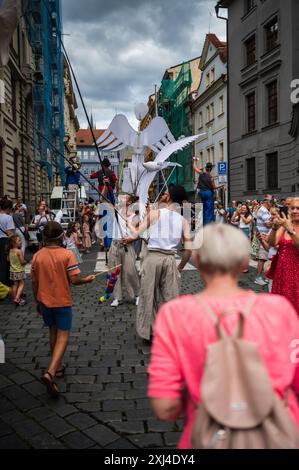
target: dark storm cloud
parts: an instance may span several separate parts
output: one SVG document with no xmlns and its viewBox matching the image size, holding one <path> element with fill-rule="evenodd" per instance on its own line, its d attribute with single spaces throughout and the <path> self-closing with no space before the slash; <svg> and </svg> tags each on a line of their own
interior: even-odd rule
<svg viewBox="0 0 299 470">
<path fill-rule="evenodd" d="M 94 117 L 99 127 L 107 126 L 117 110 L 132 116 L 132 109 L 137 102 L 142 101 L 146 102 L 149 94 L 153 93 L 155 84 L 159 84 L 166 68 L 200 55 L 204 39 L 210 25 L 213 32 L 224 38 L 225 26 L 224 22 L 215 18 L 214 12 L 215 0 L 122 0 L 83 0 L 62 0 L 64 25 L 64 32 L 72 35 L 65 37 L 65 43 L 89 109 L 93 108 Z M 85 126 L 85 120 L 80 112 L 81 123 Z"/>
</svg>

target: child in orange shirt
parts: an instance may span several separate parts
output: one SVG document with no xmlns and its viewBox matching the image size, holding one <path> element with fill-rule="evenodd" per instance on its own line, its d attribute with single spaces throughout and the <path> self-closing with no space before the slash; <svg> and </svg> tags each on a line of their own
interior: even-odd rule
<svg viewBox="0 0 299 470">
<path fill-rule="evenodd" d="M 58 387 L 54 380 L 54 376 L 62 376 L 64 372 L 65 366 L 61 362 L 68 344 L 72 322 L 72 301 L 70 284 L 77 285 L 89 283 L 95 279 L 95 275 L 91 275 L 84 278 L 79 277 L 80 272 L 75 255 L 70 251 L 62 247 L 62 243 L 64 235 L 61 225 L 56 222 L 48 222 L 44 229 L 43 233 L 46 246 L 34 255 L 32 263 L 32 277 L 33 291 L 37 302 L 36 307 L 38 313 L 42 315 L 45 325 L 49 327 L 50 341 L 52 356 L 50 365 L 47 371 L 41 378 L 51 396 L 58 396 L 59 392 Z"/>
</svg>

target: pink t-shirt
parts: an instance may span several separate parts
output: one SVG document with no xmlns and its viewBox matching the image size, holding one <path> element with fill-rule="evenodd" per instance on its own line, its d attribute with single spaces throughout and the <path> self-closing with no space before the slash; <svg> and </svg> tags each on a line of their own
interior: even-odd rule
<svg viewBox="0 0 299 470">
<path fill-rule="evenodd" d="M 148 370 L 150 378 L 148 396 L 152 398 L 164 398 L 175 399 L 182 398 L 184 387 L 187 391 L 184 429 L 179 444 L 179 448 L 188 449 L 191 445 L 190 439 L 195 412 L 194 403 L 200 403 L 200 384 L 204 369 L 207 345 L 216 341 L 217 337 L 213 321 L 203 308 L 195 296 L 187 295 L 174 300 L 164 305 L 159 312 L 155 324 L 155 332 L 150 365 Z M 297 361 L 291 360 L 296 354 L 295 348 L 299 346 L 299 340 L 297 345 L 291 342 L 299 338 L 299 323 L 298 316 L 292 305 L 283 297 L 269 294 L 259 294 L 245 322 L 243 336 L 246 339 L 256 343 L 262 360 L 268 370 L 274 389 L 279 396 L 283 397 L 286 389 L 292 386 L 289 396 L 289 410 L 299 428 L 299 408 L 295 392 L 299 395 L 299 365 L 294 362 L 299 362 L 299 350 L 297 354 Z M 253 292 L 248 291 L 241 294 L 227 297 L 204 297 L 205 302 L 209 304 L 215 314 L 220 315 L 225 308 L 233 306 L 238 310 L 243 310 Z M 222 324 L 229 334 L 233 332 L 237 324 L 238 314 L 233 314 L 223 317 Z"/>
</svg>

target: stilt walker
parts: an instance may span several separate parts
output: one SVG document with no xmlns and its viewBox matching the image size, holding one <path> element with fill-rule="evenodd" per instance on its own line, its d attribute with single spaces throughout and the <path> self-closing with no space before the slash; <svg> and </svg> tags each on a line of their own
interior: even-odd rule
<svg viewBox="0 0 299 470">
<path fill-rule="evenodd" d="M 124 238 L 132 237 L 132 234 L 129 229 L 129 224 L 132 223 L 135 213 L 129 210 L 130 205 L 134 203 L 135 196 L 126 194 L 120 197 L 120 207 L 118 209 L 120 215 L 118 224 L 114 220 L 112 242 L 108 255 L 108 268 L 121 264 L 122 265 L 119 277 L 118 278 L 113 293 L 114 300 L 111 304 L 112 307 L 117 307 L 122 303 L 124 291 L 126 289 L 130 298 L 138 305 L 140 285 L 139 278 L 136 266 L 136 255 L 133 242 L 136 240 L 132 238 L 132 243 L 123 243 Z"/>
<path fill-rule="evenodd" d="M 186 199 L 186 193 L 183 187 L 179 186 L 173 186 L 166 191 L 162 198 L 161 203 L 164 203 L 164 207 L 160 205 L 157 210 L 153 210 L 148 214 L 146 219 L 140 226 L 138 230 L 131 226 L 130 229 L 134 234 L 135 238 L 141 235 L 148 230 L 149 234 L 148 245 L 147 244 L 148 253 L 143 262 L 141 274 L 141 282 L 140 297 L 137 312 L 137 321 L 136 325 L 138 335 L 145 340 L 150 341 L 152 334 L 152 329 L 157 311 L 163 303 L 167 302 L 179 296 L 179 281 L 180 273 L 188 261 L 191 255 L 192 244 L 189 224 L 181 214 L 180 208 L 182 201 Z M 175 255 L 182 239 L 185 247 L 183 258 L 177 268 Z M 131 242 L 131 238 L 126 241 Z"/>
</svg>

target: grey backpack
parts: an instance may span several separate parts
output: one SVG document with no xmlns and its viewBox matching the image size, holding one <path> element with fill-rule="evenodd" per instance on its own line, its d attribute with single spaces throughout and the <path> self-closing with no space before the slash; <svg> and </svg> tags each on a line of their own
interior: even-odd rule
<svg viewBox="0 0 299 470">
<path fill-rule="evenodd" d="M 244 322 L 257 296 L 253 295 L 244 311 L 240 313 L 239 321 L 236 329 L 232 335 L 228 335 L 221 325 L 221 318 L 226 314 L 231 312 L 224 311 L 219 319 L 201 297 L 199 300 L 215 324 L 219 340 L 209 345 L 207 353 L 206 363 L 201 385 L 201 402 L 197 409 L 191 437 L 192 448 L 199 449 L 292 449 L 299 448 L 299 435 L 298 430 L 287 409 L 286 402 L 280 399 L 274 391 L 267 371 L 259 356 L 256 344 L 242 338 Z"/>
</svg>

